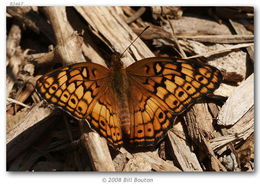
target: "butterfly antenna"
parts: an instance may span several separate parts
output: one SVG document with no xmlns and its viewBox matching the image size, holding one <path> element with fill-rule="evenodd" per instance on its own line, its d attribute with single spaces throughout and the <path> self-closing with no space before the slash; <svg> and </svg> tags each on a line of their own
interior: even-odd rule
<svg viewBox="0 0 260 186">
<path fill-rule="evenodd" d="M 148 26 L 136 37 L 130 44 L 123 52 L 122 54 L 121 52 L 120 59 L 122 57 L 124 53 L 128 50 L 133 43 L 145 32 L 150 26 Z"/>
</svg>

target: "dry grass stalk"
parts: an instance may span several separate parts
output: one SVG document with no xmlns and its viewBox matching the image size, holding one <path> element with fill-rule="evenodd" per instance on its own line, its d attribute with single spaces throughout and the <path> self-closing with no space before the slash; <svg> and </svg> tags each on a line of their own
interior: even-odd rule
<svg viewBox="0 0 260 186">
<path fill-rule="evenodd" d="M 254 36 L 252 35 L 199 35 L 193 36 L 177 35 L 179 36 L 175 36 L 179 39 L 187 39 L 201 42 L 214 43 L 246 43 L 253 42 L 254 40 Z"/>
</svg>

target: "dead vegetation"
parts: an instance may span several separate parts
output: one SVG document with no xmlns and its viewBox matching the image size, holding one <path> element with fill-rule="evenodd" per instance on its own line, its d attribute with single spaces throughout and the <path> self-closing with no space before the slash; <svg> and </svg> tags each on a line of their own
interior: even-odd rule
<svg viewBox="0 0 260 186">
<path fill-rule="evenodd" d="M 254 21 L 254 11 L 252 7 L 116 7 L 7 7 L 7 62 L 6 90 L 7 102 L 6 108 L 7 122 L 6 126 L 7 140 L 7 171 L 162 171 L 254 171 L 254 165 Z M 213 93 L 227 98 L 227 100 L 217 98 L 198 103 L 178 118 L 165 139 L 155 149 L 132 149 L 124 146 L 118 151 L 107 146 L 106 141 L 84 123 L 80 123 L 63 112 L 41 102 L 34 91 L 35 80 L 41 75 L 50 71 L 58 66 L 85 61 L 91 61 L 109 67 L 109 57 L 112 51 L 123 52 L 136 37 L 146 26 L 151 26 L 130 48 L 125 54 L 122 60 L 126 66 L 140 59 L 155 56 L 166 56 L 184 58 L 194 58 L 205 61 L 221 70 L 224 77 L 223 84 Z"/>
</svg>

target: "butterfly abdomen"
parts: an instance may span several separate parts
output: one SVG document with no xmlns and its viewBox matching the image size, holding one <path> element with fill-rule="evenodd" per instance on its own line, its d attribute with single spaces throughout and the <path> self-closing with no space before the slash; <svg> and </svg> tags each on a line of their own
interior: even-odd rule
<svg viewBox="0 0 260 186">
<path fill-rule="evenodd" d="M 111 72 L 112 81 L 111 82 L 111 90 L 114 90 L 115 95 L 114 93 L 115 99 L 114 97 L 116 108 L 117 106 L 117 112 L 120 122 L 121 129 L 123 133 L 127 136 L 131 135 L 130 134 L 130 115 L 127 91 L 128 93 L 129 83 L 127 77 L 126 72 L 121 63 L 119 60 L 114 60 Z"/>
<path fill-rule="evenodd" d="M 120 121 L 120 125 L 123 133 L 127 136 L 130 136 L 130 114 L 129 110 L 128 99 L 126 95 L 125 93 L 125 95 L 121 95 L 121 97 L 119 97 L 118 108 L 118 116 Z"/>
</svg>

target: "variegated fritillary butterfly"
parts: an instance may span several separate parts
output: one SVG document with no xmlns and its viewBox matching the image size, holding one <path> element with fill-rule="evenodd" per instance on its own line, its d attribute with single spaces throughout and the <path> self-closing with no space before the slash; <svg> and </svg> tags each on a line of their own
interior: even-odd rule
<svg viewBox="0 0 260 186">
<path fill-rule="evenodd" d="M 57 69 L 41 77 L 37 82 L 36 89 L 45 100 L 62 108 L 70 114 L 79 119 L 87 119 L 91 126 L 101 135 L 106 138 L 109 143 L 116 148 L 122 145 L 124 140 L 138 146 L 152 146 L 157 144 L 166 134 L 171 127 L 175 117 L 187 109 L 198 98 L 204 95 L 211 93 L 218 88 L 222 78 L 220 71 L 212 66 L 201 64 L 196 61 L 158 57 L 148 58 L 138 61 L 126 68 L 123 68 L 119 53 L 112 56 L 112 67 L 109 69 L 97 64 L 89 62 L 76 64 Z"/>
</svg>

